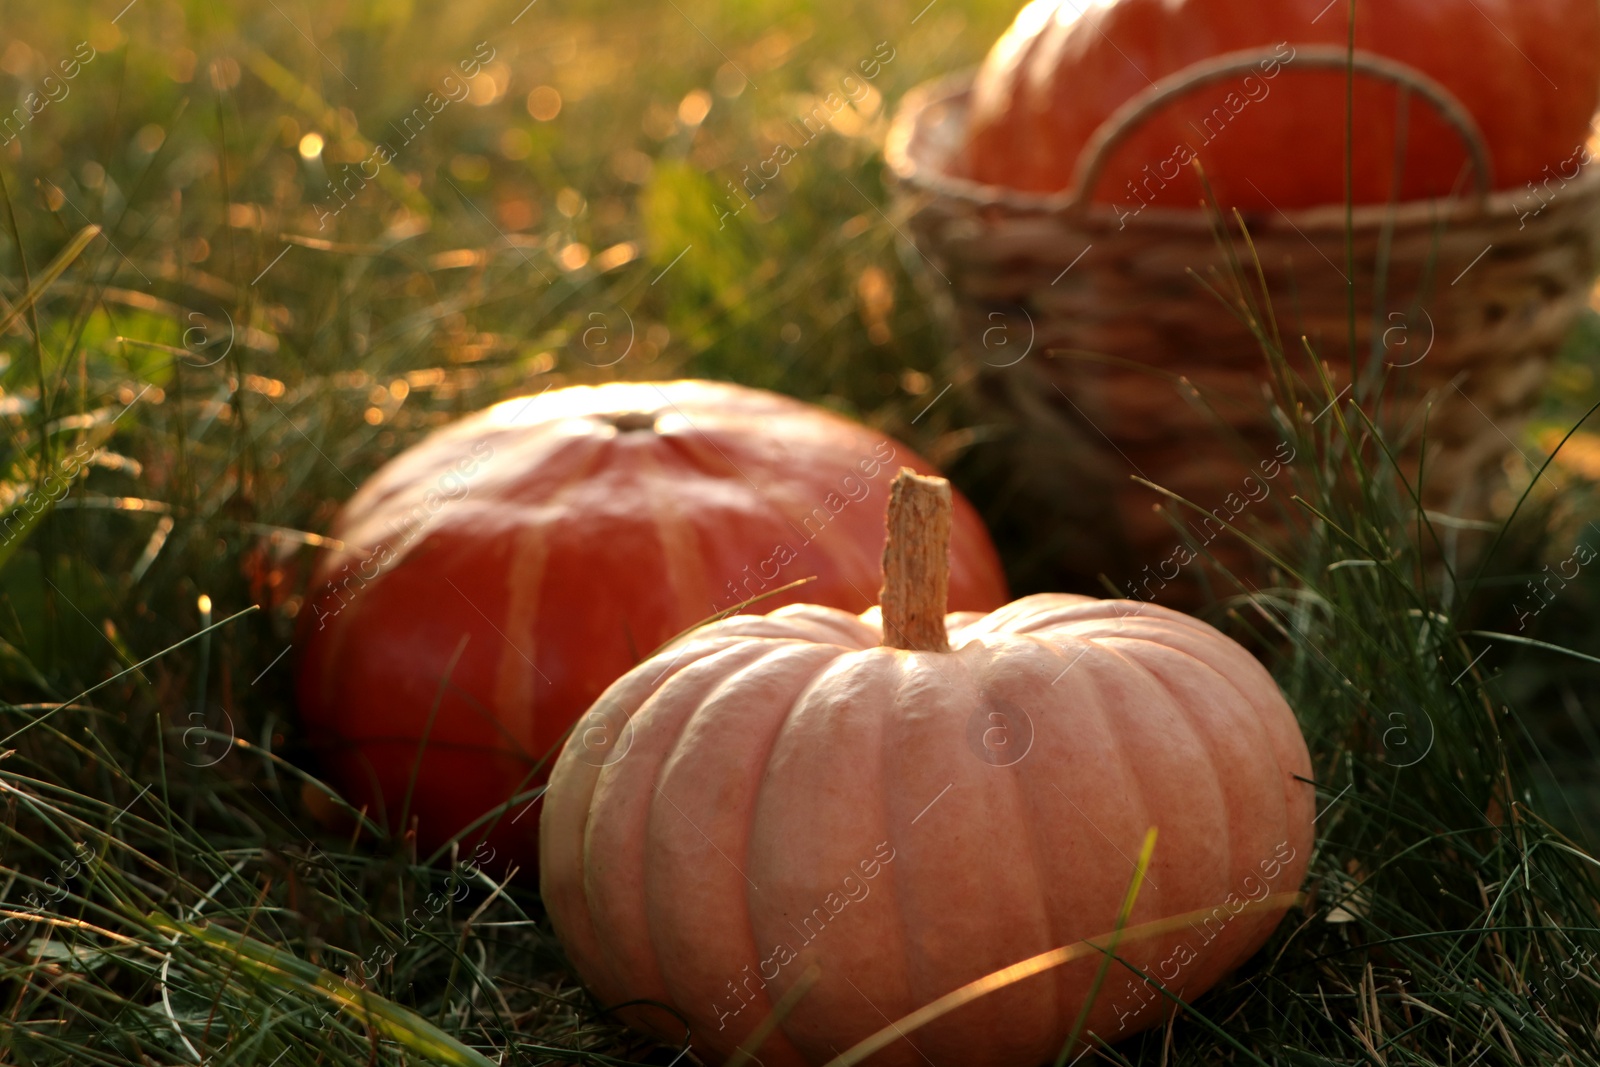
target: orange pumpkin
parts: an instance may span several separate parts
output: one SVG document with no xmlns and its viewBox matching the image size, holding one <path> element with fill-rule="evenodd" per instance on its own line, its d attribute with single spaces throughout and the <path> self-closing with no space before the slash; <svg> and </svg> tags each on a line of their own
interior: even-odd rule
<svg viewBox="0 0 1600 1067">
<path fill-rule="evenodd" d="M 819 1064 L 951 990 L 1039 953 L 1112 931 L 1149 826 L 1159 838 L 1131 922 L 1208 910 L 1178 931 L 1122 943 L 1117 953 L 1189 999 L 1257 951 L 1283 914 L 1283 898 L 1249 911 L 1245 902 L 1299 887 L 1312 845 L 1313 796 L 1307 746 L 1272 678 L 1242 647 L 1196 619 L 1154 605 L 1053 594 L 1027 597 L 991 614 L 941 614 L 943 481 L 902 476 L 895 484 L 882 610 L 858 615 L 810 604 L 710 624 L 618 680 L 579 725 L 553 772 L 542 815 L 542 897 L 569 957 L 601 1003 L 622 1004 L 630 1024 L 676 1042 L 686 1019 L 697 1052 L 714 1063 L 735 1053 L 813 963 L 821 975 L 758 1050 L 766 1065 Z M 1054 969 L 961 1007 L 880 1053 L 873 1064 L 1012 1065 L 1046 1062 L 1062 1049 L 1092 981 L 1099 956 Z M 1088 1016 L 1087 1029 L 1111 1041 L 1160 1020 L 1171 1006 L 1141 979 L 1116 966 Z"/>
<path fill-rule="evenodd" d="M 320 558 L 300 619 L 299 699 L 302 716 L 344 793 L 393 826 L 407 809 L 428 848 L 541 781 L 565 732 L 606 686 L 674 635 L 719 612 L 808 576 L 816 581 L 753 605 L 760 612 L 803 598 L 857 611 L 872 603 L 881 537 L 881 509 L 893 471 L 901 462 L 928 469 L 906 446 L 838 416 L 788 398 L 727 384 L 681 381 L 576 387 L 510 400 L 442 429 L 382 467 L 346 504 L 330 533 L 344 545 Z M 997 557 L 976 513 L 962 502 L 956 532 L 955 595 L 964 608 L 993 608 L 1007 599 Z M 498 819 L 491 842 L 525 864 L 533 862 L 536 821 L 519 806 Z"/>
<path fill-rule="evenodd" d="M 1261 210 L 1345 202 L 1346 76 L 1340 71 L 1297 69 L 1294 57 L 1306 46 L 1346 46 L 1349 4 L 1317 0 L 1033 0 L 991 51 L 974 84 L 966 160 L 970 178 L 1042 193 L 1067 188 L 1090 136 L 1119 106 L 1150 86 L 1204 59 L 1247 49 L 1261 50 L 1259 66 L 1170 102 L 1113 151 L 1093 198 L 1137 211 L 1146 206 L 1193 209 L 1202 193 L 1187 161 L 1197 155 L 1222 204 Z M 1357 5 L 1355 48 L 1400 62 L 1433 79 L 1465 105 L 1487 141 L 1495 186 L 1507 188 L 1573 177 L 1600 97 L 1600 6 L 1593 0 L 1385 0 Z M 1448 195 L 1461 179 L 1467 158 L 1461 136 L 1414 93 L 1405 115 L 1400 181 L 1395 184 L 1399 97 L 1394 86 L 1358 74 L 1354 104 L 1354 202 L 1371 203 Z"/>
</svg>

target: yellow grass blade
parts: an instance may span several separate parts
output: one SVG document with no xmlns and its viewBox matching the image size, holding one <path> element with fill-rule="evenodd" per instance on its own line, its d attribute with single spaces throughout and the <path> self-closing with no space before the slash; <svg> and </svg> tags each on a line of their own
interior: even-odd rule
<svg viewBox="0 0 1600 1067">
<path fill-rule="evenodd" d="M 821 969 L 813 963 L 802 974 L 795 984 L 778 1000 L 770 1014 L 753 1030 L 744 1043 L 737 1047 L 734 1054 L 724 1063 L 723 1067 L 740 1067 L 749 1062 L 759 1062 L 755 1053 L 781 1024 L 799 1002 L 817 983 L 821 976 Z"/>
<path fill-rule="evenodd" d="M 1109 949 L 1114 933 L 1050 950 L 1001 969 L 965 985 L 912 1012 L 870 1036 L 827 1063 L 824 1067 L 852 1067 L 905 1035 L 984 996 L 1048 970 Z M 1175 931 L 1212 913 L 1215 906 L 1125 928 L 1120 935 L 1122 940 L 1145 940 Z M 1248 903 L 1237 913 L 1293 907 L 1303 899 L 1299 893 L 1281 893 Z"/>
<path fill-rule="evenodd" d="M 347 1014 L 398 1043 L 426 1061 L 456 1067 L 499 1067 L 494 1061 L 468 1047 L 413 1012 L 364 989 L 355 988 L 332 973 L 266 943 L 213 926 L 200 926 L 153 914 L 150 925 L 170 937 L 187 936 L 232 959 L 236 966 L 258 979 L 280 988 L 306 995 L 320 995 Z"/>
<path fill-rule="evenodd" d="M 1115 948 L 1131 916 L 1139 890 L 1146 878 L 1157 837 L 1157 827 L 1151 826 L 1148 831 L 1116 921 L 1110 942 L 1099 966 L 1089 992 L 1065 1044 L 1056 1061 L 1056 1067 L 1062 1067 L 1080 1036 L 1110 968 Z"/>
<path fill-rule="evenodd" d="M 46 289 L 79 257 L 91 241 L 102 232 L 98 225 L 90 224 L 77 233 L 49 264 L 17 302 L 0 319 L 0 335 L 4 334 L 43 294 Z"/>
</svg>

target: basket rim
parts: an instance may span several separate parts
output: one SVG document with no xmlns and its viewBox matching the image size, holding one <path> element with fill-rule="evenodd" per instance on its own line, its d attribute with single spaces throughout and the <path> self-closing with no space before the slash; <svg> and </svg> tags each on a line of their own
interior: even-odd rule
<svg viewBox="0 0 1600 1067">
<path fill-rule="evenodd" d="M 927 130 L 938 107 L 965 109 L 978 68 L 970 68 L 921 82 L 902 98 L 884 145 L 884 161 L 897 183 L 906 188 L 981 210 L 1057 218 L 1079 226 L 1121 228 L 1122 220 L 1114 206 L 1096 201 L 1081 206 L 1073 201 L 1070 190 L 1049 194 L 1028 192 L 951 175 L 917 150 L 921 134 Z M 1526 215 L 1527 186 L 1493 190 L 1487 197 L 1435 198 L 1383 204 L 1356 204 L 1348 218 L 1359 231 L 1384 227 L 1434 226 L 1455 221 L 1495 224 Z M 1336 203 L 1301 208 L 1243 212 L 1247 219 L 1272 219 L 1275 213 L 1291 226 L 1303 230 L 1343 230 L 1347 223 L 1347 205 Z M 1139 212 L 1135 225 L 1212 232 L 1215 224 L 1214 213 L 1207 209 L 1148 205 Z M 1600 165 L 1590 165 L 1565 184 L 1561 200 L 1572 203 L 1600 198 Z M 1600 137 L 1599 133 L 1588 140 L 1596 164 L 1600 164 Z"/>
</svg>

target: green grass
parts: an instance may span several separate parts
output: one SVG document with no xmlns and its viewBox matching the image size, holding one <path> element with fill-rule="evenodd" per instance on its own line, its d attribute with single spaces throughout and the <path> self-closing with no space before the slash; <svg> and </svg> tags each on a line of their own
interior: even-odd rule
<svg viewBox="0 0 1600 1067">
<path fill-rule="evenodd" d="M 7 491 L 50 500 L 0 532 L 0 910 L 0 1062 L 23 1064 L 365 1064 L 672 1061 L 613 1024 L 570 978 L 534 893 L 497 862 L 421 865 L 408 838 L 317 831 L 300 798 L 316 766 L 295 721 L 288 647 L 317 533 L 366 474 L 432 427 L 505 396 L 574 382 L 696 374 L 773 388 L 844 410 L 901 436 L 964 476 L 1002 459 L 1006 431 L 958 388 L 917 418 L 956 370 L 919 262 L 890 224 L 877 145 L 891 104 L 923 78 L 974 62 L 1015 12 L 1004 2 L 840 6 L 723 0 L 655 5 L 349 2 L 234 5 L 145 0 L 128 9 L 6 4 L 0 48 L 0 92 L 19 96 L 86 39 L 97 52 L 1 153 L 0 290 L 9 308 L 0 407 Z M 1406 497 L 1359 423 L 1363 395 L 1312 434 L 1294 412 L 1327 403 L 1312 387 L 1277 399 L 1298 440 L 1299 535 L 1265 591 L 1221 600 L 1207 614 L 1266 651 L 1311 741 L 1323 811 L 1307 901 L 1257 959 L 1172 1024 L 1096 1054 L 1115 1063 L 1587 1064 L 1600 1057 L 1594 821 L 1600 812 L 1599 654 L 1600 566 L 1585 571 L 1524 633 L 1578 655 L 1480 635 L 1518 632 L 1512 606 L 1527 579 L 1594 531 L 1595 498 L 1571 469 L 1551 467 L 1561 492 L 1536 492 L 1489 560 L 1458 559 L 1453 577 L 1428 564 Z M 771 155 L 781 123 L 838 86 L 882 41 L 895 53 L 871 83 L 883 102 L 818 138 L 734 218 L 728 184 Z M 329 180 L 370 155 L 482 41 L 495 52 L 471 99 L 449 103 L 319 231 Z M 1569 429 L 1594 393 L 1600 326 L 1589 320 L 1575 337 L 1525 451 L 1540 463 L 1539 431 Z M 1035 547 L 1049 537 L 970 474 L 1022 591 L 1049 581 Z M 560 113 L 536 120 L 528 96 L 541 85 L 560 93 Z M 65 492 L 49 476 L 93 458 Z M 297 151 L 313 132 L 325 141 L 320 158 Z"/>
</svg>

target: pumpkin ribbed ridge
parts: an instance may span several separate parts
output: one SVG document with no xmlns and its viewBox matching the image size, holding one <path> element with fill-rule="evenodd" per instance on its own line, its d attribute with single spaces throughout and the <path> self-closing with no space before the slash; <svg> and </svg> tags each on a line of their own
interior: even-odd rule
<svg viewBox="0 0 1600 1067">
<path fill-rule="evenodd" d="M 1216 746 L 1208 739 L 1215 733 L 1193 718 L 1170 681 L 1153 665 L 1142 662 L 1138 664 L 1167 695 L 1178 716 L 1188 723 L 1206 758 L 1199 762 L 1210 771 L 1223 817 L 1218 823 L 1223 839 L 1219 854 L 1222 869 L 1217 872 L 1224 884 L 1234 884 L 1241 876 L 1237 870 L 1241 857 L 1236 856 L 1230 828 L 1239 814 L 1218 768 L 1228 761 L 1220 758 Z M 1202 988 L 1233 968 L 1238 961 L 1215 955 L 1199 965 L 1193 979 Z M 1204 902 L 1186 902 L 1189 906 L 1178 910 L 1190 910 L 1196 906 L 1204 906 Z"/>
<path fill-rule="evenodd" d="M 605 957 L 594 921 L 595 906 L 587 884 L 598 865 L 591 862 L 591 802 L 603 761 L 613 755 L 610 746 L 623 731 L 607 731 L 605 748 L 588 745 L 587 726 L 581 721 L 575 734 L 580 747 L 562 755 L 568 781 L 578 780 L 572 789 L 545 792 L 541 822 L 550 824 L 541 841 L 544 854 L 558 858 L 549 869 L 541 871 L 541 895 L 570 953 L 597 961 Z M 661 690 L 671 678 L 695 665 L 738 644 L 737 639 L 725 638 L 697 644 L 650 674 L 634 671 L 610 688 L 591 713 L 594 722 L 609 726 L 610 710 L 627 722 L 648 697 Z M 616 994 L 626 983 L 606 970 L 590 976 L 590 983 L 601 1000 L 620 999 Z M 623 734 L 624 743 L 631 744 L 632 734 Z"/>
<path fill-rule="evenodd" d="M 612 857 L 615 864 L 603 877 L 584 877 L 585 904 L 607 921 L 594 923 L 603 956 L 616 961 L 612 969 L 612 1000 L 632 999 L 640 995 L 669 1003 L 672 999 L 650 940 L 648 858 L 645 848 L 662 763 L 670 752 L 671 740 L 641 752 L 656 741 L 647 731 L 666 732 L 659 715 L 649 714 L 656 707 L 666 707 L 681 720 L 670 725 L 670 736 L 675 739 L 694 710 L 739 671 L 772 651 L 764 642 L 732 645 L 678 673 L 650 695 L 631 722 L 643 724 L 634 733 L 632 748 L 613 767 L 601 769 L 593 784 L 594 798 L 584 843 L 585 873 L 597 871 L 591 857 Z M 647 774 L 627 775 L 606 774 L 632 760 L 629 769 L 649 756 L 656 756 Z M 643 798 L 642 809 L 635 798 Z"/>
<path fill-rule="evenodd" d="M 1249 725 L 1256 727 L 1260 735 L 1260 748 L 1264 750 L 1264 756 L 1286 772 L 1289 768 L 1284 765 L 1274 742 L 1261 717 L 1257 716 L 1248 720 Z M 1272 835 L 1287 840 L 1291 829 L 1287 793 L 1280 792 L 1271 795 L 1279 801 L 1278 808 L 1280 833 Z M 1206 661 L 1185 650 L 1179 650 L 1181 654 L 1206 666 L 1225 684 L 1233 688 L 1241 700 L 1249 702 L 1249 695 L 1239 688 L 1228 676 Z M 1275 923 L 1269 925 L 1267 916 L 1245 916 L 1240 921 L 1245 924 L 1261 928 L 1261 936 L 1265 937 Z M 1247 955 L 1240 955 L 1219 967 L 1218 977 L 1231 970 L 1245 959 Z M 1284 784 L 1303 793 L 1305 788 L 1288 780 Z M 1247 943 L 1255 940 L 1254 935 L 1239 939 Z"/>
<path fill-rule="evenodd" d="M 762 958 L 752 924 L 751 892 L 759 898 L 760 886 L 749 855 L 751 818 L 736 821 L 722 804 L 710 804 L 716 794 L 740 789 L 752 814 L 762 785 L 761 772 L 798 698 L 846 650 L 838 646 L 784 641 L 768 643 L 766 651 L 698 700 L 658 767 L 649 817 L 654 834 L 642 842 L 646 886 L 655 907 L 649 914 L 649 937 L 673 1001 L 689 1017 L 705 1012 L 705 1004 L 726 993 L 717 987 L 724 981 L 741 982 L 741 967 L 722 972 L 713 960 Z M 702 868 L 664 845 L 685 838 L 702 838 L 713 850 Z M 770 999 L 753 990 L 758 1001 L 743 1009 L 758 1019 L 770 1009 Z M 706 899 L 721 902 L 715 922 L 700 922 Z M 745 811 L 738 795 L 727 798 L 734 811 Z M 758 701 L 747 689 L 764 688 Z"/>
<path fill-rule="evenodd" d="M 1041 925 L 1047 933 L 1046 940 L 1058 945 L 1066 935 L 1059 915 L 1049 906 L 1048 881 L 1044 860 L 1049 845 L 1040 841 L 1042 830 L 1031 817 L 1021 829 L 1027 848 L 1027 859 L 1032 876 L 1031 881 L 1036 886 Z M 1039 977 L 1037 995 L 1042 1003 L 1065 1007 L 1071 994 L 1058 973 L 1049 972 Z M 1022 774 L 1008 775 L 1020 806 L 1030 813 L 1039 809 L 1040 799 L 1033 794 L 1043 792 L 1047 786 Z M 1026 645 L 1031 655 L 1047 657 L 1052 660 L 1061 658 L 1059 651 L 1046 642 L 1031 638 Z M 1045 1032 L 1026 1042 L 1032 1044 L 1049 1036 Z"/>
</svg>

